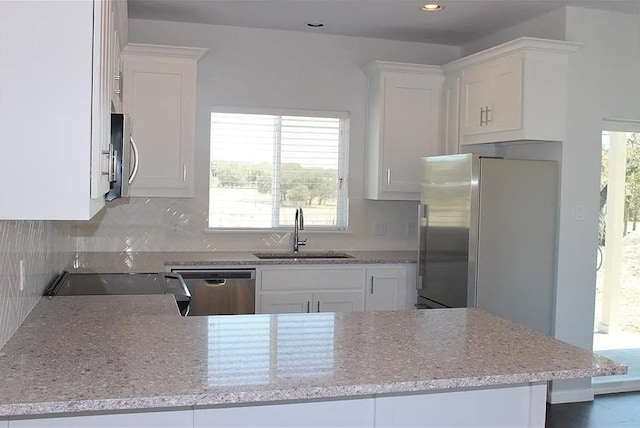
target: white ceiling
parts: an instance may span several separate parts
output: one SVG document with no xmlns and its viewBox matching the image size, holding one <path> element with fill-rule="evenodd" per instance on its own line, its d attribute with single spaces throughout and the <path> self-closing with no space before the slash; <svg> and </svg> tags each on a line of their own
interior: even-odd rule
<svg viewBox="0 0 640 428">
<path fill-rule="evenodd" d="M 422 12 L 419 6 L 430 1 L 402 0 L 129 0 L 129 17 L 135 18 L 288 30 L 366 37 L 457 45 L 465 44 L 479 37 L 543 14 L 566 5 L 572 5 L 640 14 L 640 0 L 582 0 L 576 1 L 534 0 L 441 0 L 445 10 L 435 13 Z M 323 28 L 313 29 L 306 26 L 309 21 L 325 23 Z"/>
</svg>

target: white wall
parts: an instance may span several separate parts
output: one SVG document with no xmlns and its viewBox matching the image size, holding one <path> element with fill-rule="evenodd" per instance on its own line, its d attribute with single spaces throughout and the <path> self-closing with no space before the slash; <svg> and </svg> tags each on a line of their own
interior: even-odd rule
<svg viewBox="0 0 640 428">
<path fill-rule="evenodd" d="M 209 51 L 199 63 L 196 144 L 196 199 L 133 199 L 127 202 L 119 202 L 101 213 L 92 222 L 75 225 L 79 251 L 176 250 L 248 250 L 274 248 L 288 249 L 291 244 L 291 233 L 203 233 L 206 223 L 209 152 L 209 113 L 212 105 L 255 107 L 272 107 L 348 111 L 351 119 L 349 166 L 349 184 L 350 222 L 349 233 L 303 233 L 308 239 L 307 249 L 412 249 L 416 247 L 415 236 L 405 236 L 405 223 L 414 219 L 417 203 L 405 202 L 377 202 L 364 200 L 364 168 L 366 100 L 366 78 L 360 67 L 376 59 L 440 65 L 459 57 L 459 48 L 448 46 L 295 32 L 142 20 L 129 20 L 129 42 L 207 47 Z M 387 237 L 374 236 L 374 224 L 379 221 L 387 222 Z M 169 226 L 172 221 L 179 226 L 173 232 Z"/>
<path fill-rule="evenodd" d="M 48 221 L 0 221 L 0 349 L 27 316 L 38 301 L 49 281 L 64 268 L 69 259 L 70 242 L 68 236 L 65 223 Z M 20 260 L 25 260 L 24 290 L 20 292 L 20 285 L 19 266 Z"/>
<path fill-rule="evenodd" d="M 565 40 L 566 8 L 560 8 L 540 16 L 478 39 L 461 47 L 461 53 L 463 57 L 479 51 L 504 43 L 523 36 L 561 40 Z"/>
<path fill-rule="evenodd" d="M 560 149 L 548 143 L 537 149 L 531 144 L 521 147 L 513 145 L 502 149 L 505 155 L 561 159 L 561 201 L 559 225 L 555 331 L 557 338 L 587 349 L 592 349 L 594 313 L 597 235 L 599 208 L 599 185 L 602 118 L 640 120 L 640 25 L 640 16 L 572 7 L 568 7 L 484 38 L 462 48 L 463 52 L 469 53 L 481 48 L 501 43 L 520 36 L 553 37 L 563 33 L 560 16 L 565 17 L 564 32 L 567 40 L 583 43 L 583 47 L 571 57 L 570 63 L 566 137 Z M 572 400 L 580 397 L 588 400 L 590 392 L 588 379 L 572 381 L 555 382 L 552 389 L 557 401 Z M 584 205 L 585 220 L 576 219 L 577 205 Z"/>
</svg>

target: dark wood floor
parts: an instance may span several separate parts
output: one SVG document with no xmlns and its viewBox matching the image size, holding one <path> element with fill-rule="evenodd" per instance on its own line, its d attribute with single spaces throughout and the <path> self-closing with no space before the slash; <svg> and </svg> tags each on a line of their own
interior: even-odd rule
<svg viewBox="0 0 640 428">
<path fill-rule="evenodd" d="M 560 404 L 553 405 L 547 404 L 546 428 L 588 428 L 595 427 L 604 428 L 631 427 L 640 428 L 640 392 L 598 395 L 593 402 Z"/>
</svg>

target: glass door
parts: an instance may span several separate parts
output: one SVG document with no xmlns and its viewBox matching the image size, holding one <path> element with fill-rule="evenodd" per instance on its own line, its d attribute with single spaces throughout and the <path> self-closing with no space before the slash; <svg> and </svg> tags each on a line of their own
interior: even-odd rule
<svg viewBox="0 0 640 428">
<path fill-rule="evenodd" d="M 609 376 L 592 379 L 595 394 L 640 390 L 640 123 L 605 123 L 605 129 L 602 134 L 602 151 L 598 243 L 594 343 L 594 352 L 629 366 L 629 374 L 622 376 Z"/>
</svg>

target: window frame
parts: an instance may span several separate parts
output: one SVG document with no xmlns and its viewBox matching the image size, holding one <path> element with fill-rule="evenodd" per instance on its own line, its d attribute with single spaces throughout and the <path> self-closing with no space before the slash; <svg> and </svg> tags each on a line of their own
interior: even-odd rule
<svg viewBox="0 0 640 428">
<path fill-rule="evenodd" d="M 266 115 L 281 116 L 293 116 L 327 118 L 334 118 L 342 120 L 342 136 L 339 147 L 338 166 L 338 176 L 342 178 L 342 186 L 338 188 L 336 218 L 336 226 L 305 225 L 305 233 L 347 233 L 349 228 L 349 160 L 350 118 L 349 112 L 343 111 L 336 111 L 305 109 L 297 109 L 270 107 L 247 107 L 214 105 L 209 109 L 208 120 L 208 134 L 207 157 L 210 165 L 211 153 L 211 117 L 213 113 Z M 207 184 L 207 210 L 205 232 L 214 233 L 270 233 L 282 231 L 290 231 L 294 226 L 281 225 L 277 227 L 265 228 L 209 227 L 210 211 L 210 188 Z"/>
</svg>

